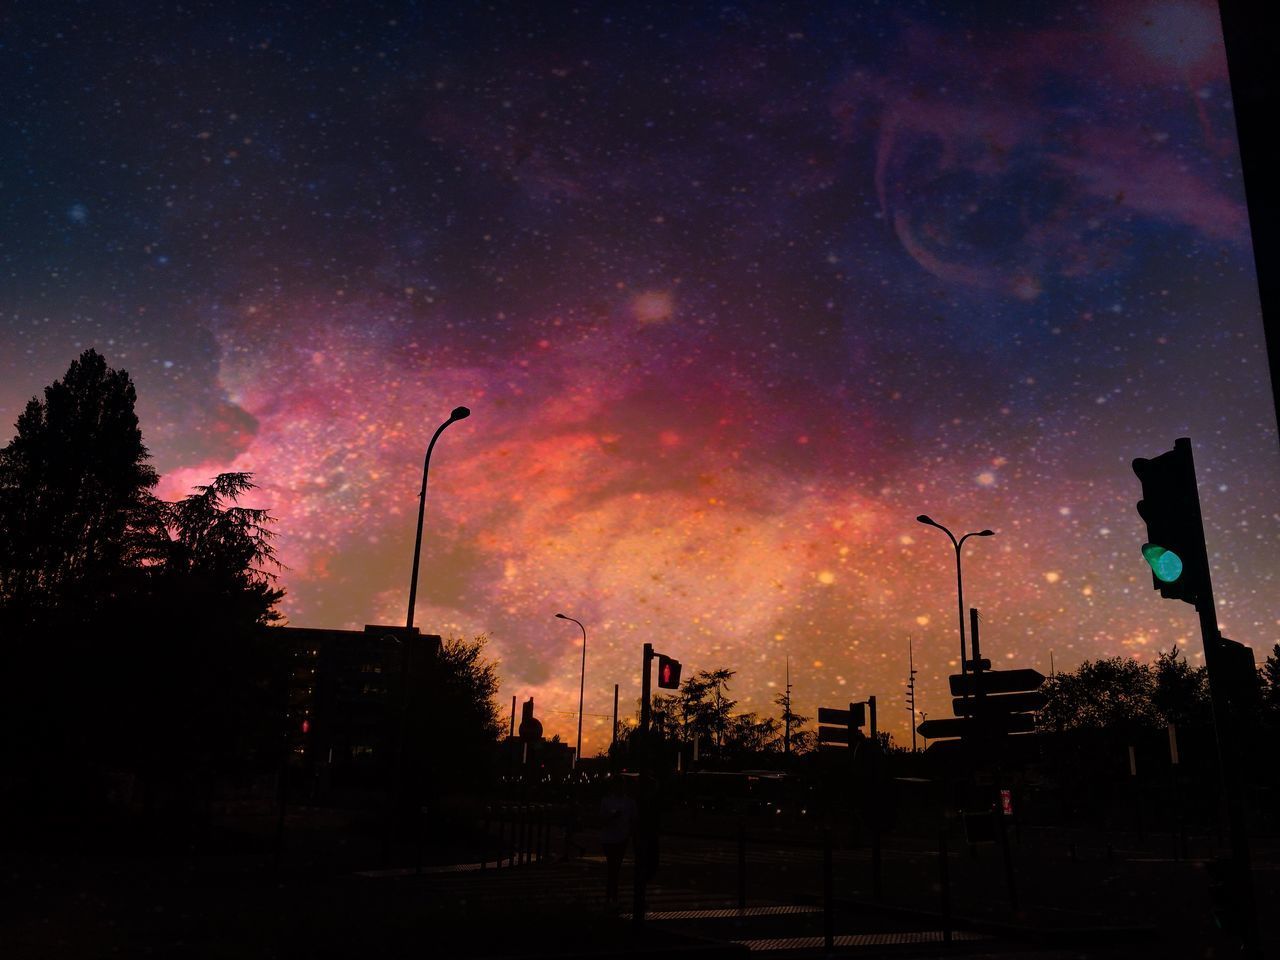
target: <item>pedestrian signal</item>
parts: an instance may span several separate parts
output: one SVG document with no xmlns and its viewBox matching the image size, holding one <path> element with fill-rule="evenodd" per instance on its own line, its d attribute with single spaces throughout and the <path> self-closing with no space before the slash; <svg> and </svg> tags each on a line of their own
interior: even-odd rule
<svg viewBox="0 0 1280 960">
<path fill-rule="evenodd" d="M 669 657 L 659 654 L 658 675 L 658 687 L 666 689 L 678 689 L 680 681 L 681 663 Z"/>
</svg>

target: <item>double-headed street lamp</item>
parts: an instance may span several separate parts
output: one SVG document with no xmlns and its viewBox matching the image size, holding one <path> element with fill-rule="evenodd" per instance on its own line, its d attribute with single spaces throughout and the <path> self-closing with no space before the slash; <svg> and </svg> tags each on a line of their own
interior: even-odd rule
<svg viewBox="0 0 1280 960">
<path fill-rule="evenodd" d="M 581 622 L 562 613 L 557 613 L 555 618 L 564 619 L 576 623 L 582 631 L 583 642 L 582 661 L 580 681 L 580 696 L 578 716 L 577 741 L 573 763 L 575 768 L 579 760 L 581 753 L 585 679 L 585 665 L 587 641 L 586 629 Z"/>
<path fill-rule="evenodd" d="M 413 627 L 416 596 L 419 573 L 419 566 L 425 510 L 425 501 L 428 473 L 431 454 L 437 440 L 444 429 L 454 422 L 467 418 L 471 412 L 466 406 L 459 406 L 452 411 L 448 419 L 437 428 L 429 443 L 424 460 L 423 478 L 419 496 L 420 504 L 417 521 L 416 535 L 406 622 L 406 627 Z"/>
<path fill-rule="evenodd" d="M 948 528 L 939 524 L 926 515 L 919 515 L 916 519 L 920 523 L 938 528 L 947 534 L 955 549 L 956 559 L 961 661 L 961 674 L 966 673 L 966 645 L 965 634 L 963 592 L 961 568 L 961 549 L 965 541 L 972 536 L 986 537 L 995 535 L 992 530 L 986 529 L 976 532 L 967 533 L 957 540 Z"/>
</svg>

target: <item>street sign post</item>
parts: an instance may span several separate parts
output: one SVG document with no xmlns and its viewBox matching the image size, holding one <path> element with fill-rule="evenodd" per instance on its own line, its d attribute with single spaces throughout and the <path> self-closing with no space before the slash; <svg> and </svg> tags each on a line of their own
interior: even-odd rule
<svg viewBox="0 0 1280 960">
<path fill-rule="evenodd" d="M 820 745 L 838 744 L 847 746 L 853 744 L 862 737 L 858 729 L 866 724 L 866 702 L 849 703 L 847 709 L 818 707 L 818 741 Z"/>
<path fill-rule="evenodd" d="M 992 713 L 1018 713 L 1041 710 L 1047 703 L 1046 695 L 1037 691 L 1030 691 L 1012 694 L 967 698 L 956 698 L 952 700 L 953 712 L 958 716 L 975 716 Z"/>
<path fill-rule="evenodd" d="M 1026 713 L 1012 713 L 973 717 L 963 717 L 925 720 L 917 729 L 920 734 L 930 740 L 972 736 L 984 733 L 996 734 L 1009 733 L 1028 733 L 1034 731 L 1034 716 Z"/>
<path fill-rule="evenodd" d="M 1013 693 L 1036 690 L 1044 683 L 1044 675 L 1033 669 L 1014 669 L 985 671 L 978 674 L 951 675 L 949 679 L 950 691 L 953 697 L 976 696 L 980 691 L 983 695 L 1003 693 Z"/>
<path fill-rule="evenodd" d="M 850 709 L 838 709 L 818 707 L 818 720 L 819 724 L 837 725 L 847 727 L 852 720 L 854 726 L 860 727 L 866 724 L 865 712 L 866 703 L 859 702 L 850 705 Z"/>
<path fill-rule="evenodd" d="M 954 718 L 927 720 L 916 728 L 918 733 L 935 742 L 928 748 L 936 754 L 950 752 L 944 745 L 949 738 L 959 738 L 971 744 L 981 744 L 980 753 L 972 755 L 973 760 L 992 752 L 1003 753 L 1008 735 L 1030 733 L 1036 728 L 1033 713 L 1047 705 L 1047 697 L 1039 691 L 1046 677 L 1034 669 L 990 670 L 990 660 L 981 657 L 977 609 L 970 611 L 973 658 L 964 665 L 972 671 L 950 676 L 949 681 Z"/>
</svg>

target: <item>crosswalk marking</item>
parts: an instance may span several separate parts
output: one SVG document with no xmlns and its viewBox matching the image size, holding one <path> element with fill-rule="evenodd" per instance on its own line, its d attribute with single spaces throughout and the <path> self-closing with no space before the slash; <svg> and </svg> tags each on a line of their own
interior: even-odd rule
<svg viewBox="0 0 1280 960">
<path fill-rule="evenodd" d="M 646 911 L 645 919 L 654 921 L 696 919 L 751 917 L 789 915 L 822 913 L 822 907 L 804 905 L 780 905 L 761 907 L 710 909 L 675 911 Z M 633 914 L 626 913 L 619 915 L 623 919 L 631 919 Z"/>
<path fill-rule="evenodd" d="M 852 947 L 945 942 L 944 931 L 911 931 L 887 933 L 843 935 L 833 937 L 833 945 L 839 947 Z M 824 938 L 820 936 L 743 940 L 735 940 L 731 942 L 745 946 L 751 951 L 810 950 L 824 946 Z M 953 940 L 978 940 L 993 939 L 990 935 L 966 931 L 952 931 Z"/>
<path fill-rule="evenodd" d="M 472 872 L 479 872 L 479 866 L 476 862 L 467 864 L 435 865 L 425 865 L 420 868 L 414 867 L 391 868 L 359 871 L 355 871 L 356 876 L 374 879 L 407 876 L 449 873 Z"/>
</svg>

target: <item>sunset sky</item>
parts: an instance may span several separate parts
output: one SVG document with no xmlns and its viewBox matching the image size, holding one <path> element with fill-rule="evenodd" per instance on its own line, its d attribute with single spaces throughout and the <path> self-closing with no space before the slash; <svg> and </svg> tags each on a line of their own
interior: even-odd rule
<svg viewBox="0 0 1280 960">
<path fill-rule="evenodd" d="M 582 638 L 560 611 L 588 626 L 586 754 L 606 744 L 614 682 L 633 713 L 643 641 L 697 669 L 731 668 L 741 708 L 773 713 L 788 654 L 799 713 L 878 695 L 883 726 L 908 743 L 907 640 L 914 642 L 921 709 L 949 716 L 945 677 L 958 669 L 954 552 L 943 533 L 914 522 L 924 512 L 956 531 L 996 530 L 965 545 L 965 601 L 983 612 L 983 652 L 1000 666 L 1063 668 L 1100 655 L 1150 658 L 1177 643 L 1200 658 L 1194 610 L 1151 591 L 1130 461 L 1192 438 L 1224 633 L 1264 654 L 1279 637 L 1280 458 L 1222 39 L 1213 2 L 1092 3 L 330 4 L 191 3 L 158 15 L 121 2 L 29 4 L 7 18 L 0 81 L 8 95 L 0 169 L 0 421 L 9 429 L 23 405 L 91 345 L 136 380 L 142 427 L 168 498 L 224 470 L 250 470 L 277 522 L 287 621 L 301 627 L 404 622 L 423 451 L 434 429 L 461 403 L 473 416 L 448 428 L 433 453 L 417 625 L 453 637 L 487 633 L 503 679 L 502 706 L 533 695 L 548 733 L 574 738 Z"/>
</svg>

